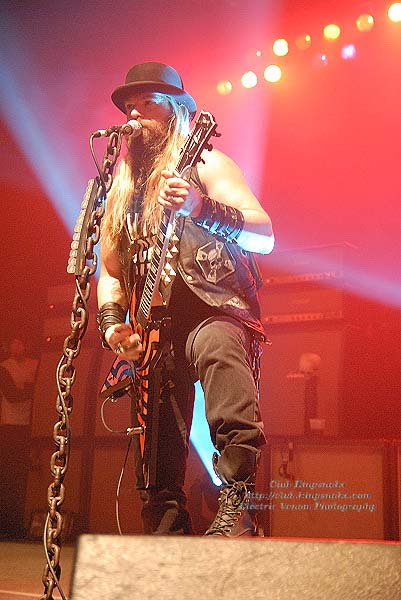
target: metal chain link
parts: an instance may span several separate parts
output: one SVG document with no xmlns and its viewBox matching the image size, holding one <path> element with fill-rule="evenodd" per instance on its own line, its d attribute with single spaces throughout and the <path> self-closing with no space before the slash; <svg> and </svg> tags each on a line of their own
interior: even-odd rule
<svg viewBox="0 0 401 600">
<path fill-rule="evenodd" d="M 253 377 L 255 384 L 258 398 L 259 396 L 260 369 L 261 356 L 263 352 L 260 337 L 259 335 L 254 334 L 252 337 L 250 349 L 251 366 Z"/>
<path fill-rule="evenodd" d="M 257 394 L 258 399 L 260 395 L 260 383 L 261 363 L 261 359 L 263 352 L 262 342 L 265 342 L 269 347 L 272 343 L 270 339 L 265 339 L 258 333 L 254 332 L 252 336 L 251 344 L 250 349 L 251 362 L 251 366 L 253 377 L 255 383 Z"/>
<path fill-rule="evenodd" d="M 44 530 L 44 539 L 47 562 L 44 568 L 42 579 L 45 591 L 40 600 L 53 600 L 53 592 L 56 586 L 64 600 L 65 596 L 59 583 L 60 572 L 60 557 L 62 542 L 62 534 L 64 521 L 60 509 L 65 497 L 65 488 L 63 482 L 69 464 L 70 438 L 69 416 L 73 407 L 73 398 L 71 392 L 76 376 L 76 372 L 73 362 L 80 353 L 81 343 L 86 331 L 89 319 L 88 302 L 91 290 L 90 278 L 97 270 L 97 256 L 94 249 L 100 238 L 100 225 L 104 215 L 106 195 L 112 186 L 114 169 L 121 150 L 122 132 L 113 132 L 109 138 L 101 166 L 97 199 L 89 221 L 84 266 L 80 275 L 75 278 L 76 287 L 70 320 L 71 330 L 63 345 L 63 353 L 56 371 L 58 394 L 56 402 L 56 411 L 60 417 L 53 428 L 53 437 L 56 448 L 50 459 L 50 469 L 53 479 L 47 490 L 48 512 Z"/>
</svg>

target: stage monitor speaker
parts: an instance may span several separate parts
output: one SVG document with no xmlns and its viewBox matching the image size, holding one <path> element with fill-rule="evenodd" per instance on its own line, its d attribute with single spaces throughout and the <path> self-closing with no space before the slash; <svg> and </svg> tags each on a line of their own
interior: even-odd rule
<svg viewBox="0 0 401 600">
<path fill-rule="evenodd" d="M 391 491 L 387 483 L 387 475 L 389 467 L 389 452 L 386 444 L 372 441 L 332 441 L 310 442 L 293 439 L 285 441 L 273 440 L 270 449 L 270 469 L 266 469 L 264 487 L 257 490 L 261 494 L 257 500 L 269 525 L 265 532 L 274 537 L 341 538 L 356 539 L 398 539 L 389 522 L 390 498 Z"/>
<path fill-rule="evenodd" d="M 365 393 L 365 381 L 364 354 L 367 350 L 363 332 L 359 328 L 333 323 L 313 324 L 294 324 L 284 327 L 272 327 L 268 334 L 272 344 L 263 351 L 261 364 L 260 402 L 267 436 L 297 436 L 317 433 L 327 436 L 343 436 L 345 428 L 343 415 L 344 408 L 349 404 L 360 406 Z M 363 426 L 363 412 L 348 411 L 347 437 L 361 437 Z"/>
<path fill-rule="evenodd" d="M 235 596 L 255 599 L 324 600 L 350 599 L 355 600 L 393 600 L 401 595 L 401 581 L 399 573 L 401 546 L 396 544 L 281 541 L 264 539 L 235 539 L 203 537 L 164 537 L 142 536 L 135 537 L 89 536 L 80 537 L 73 578 L 71 600 L 86 600 L 91 597 L 106 600 L 124 599 L 191 600 L 230 600 Z"/>
</svg>

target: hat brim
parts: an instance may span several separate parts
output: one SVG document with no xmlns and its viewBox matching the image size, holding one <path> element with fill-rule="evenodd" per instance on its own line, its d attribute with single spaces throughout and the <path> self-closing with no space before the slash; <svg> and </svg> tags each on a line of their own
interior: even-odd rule
<svg viewBox="0 0 401 600">
<path fill-rule="evenodd" d="M 113 92 L 111 96 L 113 102 L 124 114 L 126 113 L 125 104 L 126 100 L 134 93 L 147 92 L 155 92 L 164 93 L 174 97 L 178 102 L 186 106 L 192 118 L 196 113 L 197 108 L 195 102 L 191 95 L 177 87 L 167 84 L 161 83 L 157 83 L 150 81 L 142 81 L 139 82 L 127 84 L 117 87 Z"/>
</svg>

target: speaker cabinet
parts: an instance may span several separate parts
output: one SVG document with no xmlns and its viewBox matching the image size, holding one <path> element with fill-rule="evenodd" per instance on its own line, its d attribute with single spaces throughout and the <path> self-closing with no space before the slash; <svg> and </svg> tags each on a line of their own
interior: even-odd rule
<svg viewBox="0 0 401 600">
<path fill-rule="evenodd" d="M 334 442 L 310 443 L 296 440 L 288 441 L 273 441 L 270 451 L 270 472 L 266 472 L 264 489 L 261 496 L 255 499 L 268 514 L 268 534 L 272 536 L 325 538 L 378 539 L 393 538 L 393 532 L 389 531 L 390 491 L 387 486 L 389 464 L 388 447 L 384 444 L 369 442 Z"/>
<path fill-rule="evenodd" d="M 48 508 L 48 486 L 53 481 L 53 477 L 50 471 L 50 458 L 55 451 L 55 447 L 51 447 L 50 440 L 43 445 L 37 444 L 32 444 L 30 451 L 30 465 L 27 483 L 27 489 L 25 507 L 25 524 L 28 525 L 32 520 L 33 513 L 47 514 Z M 79 530 L 83 515 L 83 508 L 86 502 L 82 495 L 82 473 L 85 473 L 84 458 L 83 460 L 84 453 L 83 449 L 73 445 L 71 450 L 70 459 L 70 467 L 65 479 L 66 494 L 62 509 L 63 514 L 67 514 L 74 515 L 74 529 Z"/>
<path fill-rule="evenodd" d="M 294 324 L 284 327 L 272 327 L 268 334 L 271 341 L 271 346 L 266 347 L 262 356 L 260 394 L 261 408 L 266 430 L 268 436 L 303 435 L 316 431 L 322 435 L 331 436 L 342 435 L 344 427 L 343 411 L 344 406 L 352 402 L 356 395 L 363 395 L 364 363 L 364 353 L 366 349 L 363 332 L 359 328 L 333 323 L 325 324 Z M 363 417 L 362 415 L 354 415 L 354 424 Z M 360 428 L 353 433 L 360 436 Z"/>
<path fill-rule="evenodd" d="M 93 463 L 93 470 L 91 474 L 91 481 L 89 515 L 89 532 L 117 533 L 118 529 L 116 517 L 116 502 L 120 475 L 126 458 L 128 439 L 120 438 L 113 440 L 105 438 L 97 440 L 94 450 Z M 138 534 L 143 532 L 141 517 L 141 502 L 138 493 L 135 488 L 135 478 L 132 449 L 126 462 L 118 496 L 118 513 L 123 534 Z"/>
<path fill-rule="evenodd" d="M 392 600 L 401 596 L 401 585 L 399 570 L 401 544 L 311 542 L 240 539 L 177 536 L 167 537 L 150 536 L 144 537 L 82 536 L 79 542 L 72 584 L 71 600 L 85 600 L 98 597 L 104 600 L 129 599 L 197 600 L 201 598 L 205 600 L 231 600 L 234 596 L 263 600 L 267 598 L 293 600 L 336 600 L 340 598 L 358 600 L 375 599 Z"/>
<path fill-rule="evenodd" d="M 43 352 L 40 358 L 33 400 L 32 423 L 32 437 L 51 437 L 54 425 L 59 418 L 56 411 L 57 388 L 56 383 L 56 368 L 62 355 L 62 344 L 59 348 Z M 96 391 L 93 387 L 93 378 L 90 374 L 97 363 L 93 361 L 99 353 L 89 346 L 83 346 L 74 364 L 76 371 L 75 381 L 71 391 L 74 400 L 73 411 L 71 415 L 75 436 L 83 435 L 85 431 L 85 413 L 88 409 L 88 405 L 96 400 Z"/>
</svg>

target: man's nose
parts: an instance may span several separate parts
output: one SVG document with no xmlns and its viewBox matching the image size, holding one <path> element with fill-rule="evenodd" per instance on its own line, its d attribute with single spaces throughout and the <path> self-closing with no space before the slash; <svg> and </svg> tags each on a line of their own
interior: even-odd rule
<svg viewBox="0 0 401 600">
<path fill-rule="evenodd" d="M 141 113 L 135 108 L 133 108 L 133 109 L 129 111 L 128 116 L 131 119 L 136 119 L 141 116 Z"/>
</svg>

